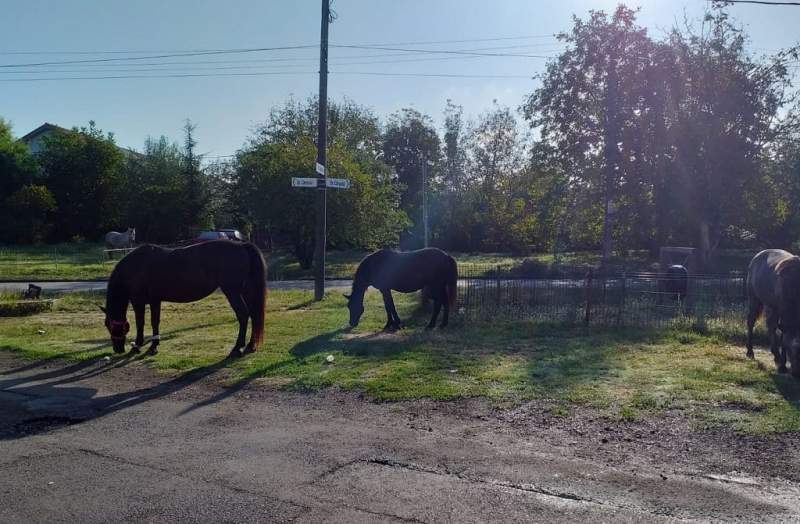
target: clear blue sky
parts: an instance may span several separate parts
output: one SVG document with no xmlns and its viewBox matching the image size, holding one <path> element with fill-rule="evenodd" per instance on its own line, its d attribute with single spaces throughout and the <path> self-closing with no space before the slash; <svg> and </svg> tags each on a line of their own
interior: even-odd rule
<svg viewBox="0 0 800 524">
<path fill-rule="evenodd" d="M 196 122 L 199 150 L 213 156 L 234 153 L 271 107 L 293 95 L 301 99 L 317 91 L 318 48 L 296 50 L 147 60 L 100 65 L 75 64 L 35 68 L 49 73 L 12 74 L 0 67 L 0 79 L 90 76 L 275 72 L 279 74 L 251 76 L 0 82 L 0 115 L 13 122 L 15 134 L 21 135 L 46 121 L 67 127 L 86 124 L 92 118 L 102 129 L 114 132 L 120 145 L 140 148 L 147 135 L 180 139 L 183 120 L 189 118 Z M 8 54 L 12 52 L 139 51 L 149 52 L 310 45 L 319 45 L 320 0 L 169 0 L 139 0 L 132 2 L 101 0 L 4 0 L 0 48 L 0 64 L 107 58 L 135 55 Z M 331 48 L 329 93 L 332 98 L 347 96 L 384 116 L 410 105 L 439 119 L 447 98 L 463 105 L 468 115 L 477 115 L 494 100 L 516 107 L 537 85 L 530 77 L 543 70 L 545 59 L 512 57 L 461 57 L 444 60 L 408 61 L 443 57 L 435 55 L 386 56 L 390 51 Z M 584 17 L 590 9 L 613 10 L 617 0 L 335 0 L 333 7 L 339 17 L 330 27 L 331 44 L 390 44 L 410 42 L 511 37 L 551 34 L 570 28 L 572 13 Z M 754 48 L 765 51 L 794 44 L 800 37 L 800 8 L 741 5 L 729 9 L 749 30 Z M 640 21 L 657 36 L 685 14 L 696 19 L 709 4 L 704 0 L 638 0 L 627 5 L 641 7 Z M 418 49 L 467 49 L 519 46 L 490 52 L 555 55 L 559 47 L 551 37 L 513 40 L 395 46 Z M 346 75 L 346 71 L 362 72 L 491 75 L 522 75 L 526 78 L 443 78 Z M 161 61 L 204 62 L 199 64 L 148 65 Z M 292 59 L 266 62 L 240 62 L 275 58 Z M 343 62 L 379 62 L 347 65 Z M 243 69 L 207 70 L 222 67 Z"/>
</svg>

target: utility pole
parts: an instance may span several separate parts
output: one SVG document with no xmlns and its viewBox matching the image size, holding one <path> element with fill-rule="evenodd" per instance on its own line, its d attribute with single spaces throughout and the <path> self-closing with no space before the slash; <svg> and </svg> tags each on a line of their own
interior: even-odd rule
<svg viewBox="0 0 800 524">
<path fill-rule="evenodd" d="M 604 196 L 604 210 L 601 266 L 606 269 L 612 254 L 613 203 L 614 189 L 616 181 L 619 158 L 618 148 L 619 134 L 618 104 L 617 97 L 618 83 L 617 70 L 617 52 L 615 48 L 609 58 L 607 73 L 607 88 L 606 115 L 604 129 L 604 157 L 606 165 Z"/>
<path fill-rule="evenodd" d="M 327 85 L 328 63 L 328 28 L 330 21 L 330 9 L 329 0 L 322 0 L 320 55 L 319 82 L 319 98 L 318 102 L 319 112 L 318 121 L 317 164 L 316 171 L 318 177 L 323 179 L 322 188 L 317 189 L 316 204 L 316 210 L 315 251 L 314 255 L 315 263 L 315 301 L 321 301 L 325 291 L 326 210 L 326 197 L 327 191 L 324 184 L 326 173 L 327 112 Z"/>
<path fill-rule="evenodd" d="M 422 206 L 423 216 L 424 238 L 424 247 L 427 248 L 429 244 L 428 210 L 427 201 L 427 160 L 422 156 L 422 182 L 423 202 Z"/>
</svg>

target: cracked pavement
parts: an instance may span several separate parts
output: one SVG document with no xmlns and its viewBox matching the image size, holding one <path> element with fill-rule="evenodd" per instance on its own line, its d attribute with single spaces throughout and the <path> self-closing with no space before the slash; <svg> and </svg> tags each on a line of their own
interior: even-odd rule
<svg viewBox="0 0 800 524">
<path fill-rule="evenodd" d="M 70 364 L 57 361 L 30 363 L 0 351 L 0 522 L 144 522 L 167 521 L 224 522 L 529 522 L 796 521 L 800 512 L 800 488 L 794 479 L 737 471 L 686 464 L 620 447 L 616 456 L 579 452 L 545 426 L 515 425 L 480 401 L 373 403 L 346 392 L 298 393 L 262 389 L 255 384 L 222 388 L 219 365 L 177 378 L 160 376 L 133 361 L 117 360 Z"/>
</svg>

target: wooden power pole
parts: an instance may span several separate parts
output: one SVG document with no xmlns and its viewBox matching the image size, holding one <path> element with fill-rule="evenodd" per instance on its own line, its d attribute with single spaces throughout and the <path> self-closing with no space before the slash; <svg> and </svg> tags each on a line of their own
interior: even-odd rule
<svg viewBox="0 0 800 524">
<path fill-rule="evenodd" d="M 330 21 L 330 9 L 329 0 L 322 0 L 320 54 L 318 116 L 317 162 L 316 169 L 317 176 L 323 179 L 322 187 L 317 189 L 316 206 L 315 254 L 315 301 L 321 301 L 325 291 L 326 226 L 326 198 L 327 192 L 325 184 L 326 170 L 327 116 L 327 85 L 328 63 L 328 28 Z"/>
</svg>

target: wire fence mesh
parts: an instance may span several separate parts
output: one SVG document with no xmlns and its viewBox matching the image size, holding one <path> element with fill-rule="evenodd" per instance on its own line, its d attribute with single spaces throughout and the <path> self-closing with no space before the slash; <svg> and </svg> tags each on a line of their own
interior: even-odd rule
<svg viewBox="0 0 800 524">
<path fill-rule="evenodd" d="M 714 275 L 691 275 L 681 278 L 659 273 L 602 273 L 578 269 L 562 270 L 558 276 L 527 276 L 499 267 L 469 265 L 459 268 L 458 309 L 467 318 L 489 320 L 494 318 L 523 319 L 551 322 L 581 323 L 585 325 L 620 326 L 650 326 L 661 327 L 703 323 L 713 319 L 743 319 L 746 311 L 746 294 L 743 274 Z"/>
</svg>

